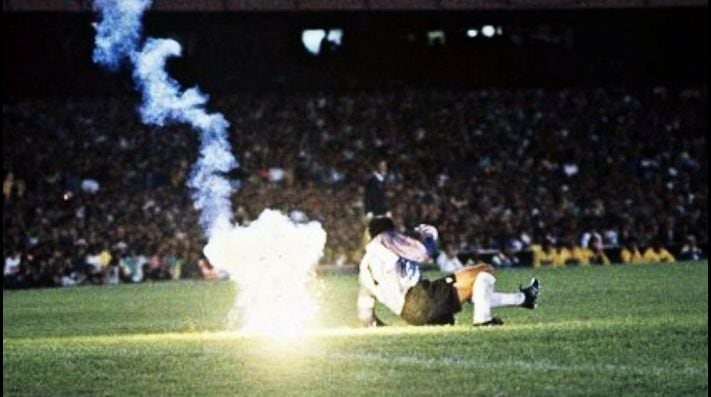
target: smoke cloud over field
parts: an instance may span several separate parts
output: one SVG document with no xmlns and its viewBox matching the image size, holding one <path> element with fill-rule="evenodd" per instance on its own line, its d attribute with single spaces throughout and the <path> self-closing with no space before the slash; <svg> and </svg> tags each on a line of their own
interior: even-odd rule
<svg viewBox="0 0 711 397">
<path fill-rule="evenodd" d="M 208 241 L 204 252 L 214 267 L 227 270 L 238 285 L 238 294 L 232 316 L 242 317 L 246 329 L 257 332 L 274 333 L 294 332 L 316 313 L 317 307 L 308 290 L 315 266 L 322 255 L 327 236 L 320 223 L 296 224 L 278 211 L 266 210 L 248 226 L 234 225 L 231 201 L 235 188 L 224 175 L 240 165 L 232 153 L 228 137 L 229 122 L 219 113 L 209 113 L 206 109 L 208 96 L 195 87 L 183 90 L 179 83 L 169 76 L 165 68 L 167 59 L 181 55 L 181 45 L 174 40 L 161 38 L 142 38 L 142 16 L 152 3 L 148 0 L 95 0 L 95 6 L 102 16 L 97 25 L 93 61 L 111 71 L 118 71 L 124 64 L 131 68 L 136 87 L 143 94 L 139 112 L 143 123 L 160 127 L 172 124 L 189 124 L 199 136 L 200 150 L 198 159 L 192 168 L 188 182 L 195 208 L 200 212 L 200 225 Z"/>
</svg>

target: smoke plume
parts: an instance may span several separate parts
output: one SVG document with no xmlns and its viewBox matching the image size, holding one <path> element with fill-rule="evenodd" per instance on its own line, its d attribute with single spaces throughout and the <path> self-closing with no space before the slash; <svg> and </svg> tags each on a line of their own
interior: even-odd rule
<svg viewBox="0 0 711 397">
<path fill-rule="evenodd" d="M 315 313 L 316 305 L 310 297 L 307 289 L 315 266 L 322 255 L 327 235 L 319 223 L 295 224 L 278 211 L 266 210 L 249 226 L 234 225 L 230 199 L 234 192 L 233 186 L 224 175 L 238 166 L 228 140 L 228 122 L 220 113 L 207 113 L 208 96 L 195 87 L 183 90 L 178 82 L 169 76 L 165 68 L 168 58 L 181 56 L 181 45 L 172 39 L 154 38 L 142 39 L 142 15 L 150 6 L 151 0 L 95 0 L 95 6 L 101 15 L 100 23 L 96 24 L 96 37 L 93 61 L 111 71 L 117 71 L 122 65 L 130 65 L 137 89 L 143 94 L 139 112 L 143 123 L 158 126 L 173 124 L 188 124 L 198 133 L 200 142 L 199 158 L 193 166 L 188 182 L 195 208 L 200 212 L 200 225 L 209 241 L 204 251 L 213 266 L 227 270 L 240 287 L 235 309 L 243 316 L 248 329 L 261 332 L 271 332 L 276 328 L 299 328 Z"/>
</svg>

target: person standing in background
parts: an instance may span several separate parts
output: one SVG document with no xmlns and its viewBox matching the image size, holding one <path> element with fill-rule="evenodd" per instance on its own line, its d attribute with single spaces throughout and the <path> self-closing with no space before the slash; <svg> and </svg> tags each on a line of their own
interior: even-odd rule
<svg viewBox="0 0 711 397">
<path fill-rule="evenodd" d="M 379 160 L 376 164 L 371 174 L 367 180 L 365 185 L 364 196 L 364 210 L 366 218 L 369 220 L 376 216 L 390 216 L 385 190 L 388 167 L 386 160 Z"/>
<path fill-rule="evenodd" d="M 364 211 L 363 225 L 364 229 L 360 245 L 354 253 L 354 257 L 359 258 L 363 256 L 365 252 L 365 247 L 371 239 L 367 226 L 371 220 L 375 217 L 385 216 L 390 217 L 391 213 L 388 207 L 387 199 L 385 190 L 388 167 L 387 161 L 383 159 L 379 159 L 373 164 L 371 172 L 366 181 L 364 187 L 363 207 Z"/>
</svg>

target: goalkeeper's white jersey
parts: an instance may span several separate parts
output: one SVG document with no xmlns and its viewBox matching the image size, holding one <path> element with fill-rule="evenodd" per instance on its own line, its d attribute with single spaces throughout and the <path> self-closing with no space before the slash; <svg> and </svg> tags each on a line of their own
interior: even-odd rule
<svg viewBox="0 0 711 397">
<path fill-rule="evenodd" d="M 369 292 L 370 296 L 361 295 L 359 305 L 363 308 L 374 306 L 374 302 L 365 302 L 365 300 L 376 299 L 391 310 L 394 314 L 400 315 L 404 305 L 406 292 L 420 280 L 420 272 L 419 263 L 403 258 L 384 246 L 380 238 L 374 238 L 366 247 L 366 252 L 360 264 L 359 280 L 361 287 Z"/>
</svg>

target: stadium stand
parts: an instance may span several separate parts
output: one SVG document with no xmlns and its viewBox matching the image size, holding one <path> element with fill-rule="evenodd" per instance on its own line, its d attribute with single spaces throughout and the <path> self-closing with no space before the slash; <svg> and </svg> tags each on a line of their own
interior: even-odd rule
<svg viewBox="0 0 711 397">
<path fill-rule="evenodd" d="M 397 223 L 408 228 L 425 221 L 440 228 L 441 248 L 458 254 L 460 262 L 483 260 L 507 266 L 619 262 L 636 256 L 622 249 L 636 245 L 640 260 L 662 256 L 651 245 L 665 247 L 676 260 L 696 259 L 707 254 L 707 22 L 704 1 L 377 1 L 155 1 L 145 18 L 145 35 L 174 38 L 184 46 L 183 56 L 169 61 L 170 74 L 187 87 L 197 85 L 210 96 L 209 110 L 222 112 L 230 123 L 230 140 L 242 167 L 228 175 L 240 191 L 232 198 L 236 221 L 247 223 L 268 207 L 322 222 L 329 235 L 323 265 L 356 265 L 363 236 L 363 187 L 375 159 L 388 160 L 387 201 Z M 184 127 L 149 128 L 141 124 L 136 109 L 139 99 L 127 70 L 109 75 L 92 62 L 95 17 L 91 1 L 3 0 L 4 58 L 3 82 L 3 244 L 5 287 L 51 286 L 199 277 L 213 279 L 225 277 L 202 257 L 203 238 L 185 181 L 198 154 L 196 133 Z M 307 52 L 301 36 L 305 29 L 343 29 L 342 44 L 316 55 Z"/>
<path fill-rule="evenodd" d="M 238 220 L 246 223 L 268 207 L 322 221 L 329 235 L 324 263 L 355 263 L 362 232 L 362 186 L 373 158 L 389 157 L 388 193 L 394 217 L 409 228 L 423 222 L 438 226 L 443 244 L 451 244 L 465 257 L 487 259 L 504 248 L 519 253 L 524 263 L 531 263 L 531 247 L 547 239 L 556 245 L 572 242 L 585 247 L 598 235 L 613 261 L 619 261 L 619 246 L 632 237 L 644 249 L 657 240 L 676 254 L 692 235 L 703 248 L 707 245 L 706 87 L 613 88 L 430 90 L 337 92 L 219 96 L 212 99 L 235 125 L 231 139 L 243 167 L 230 178 L 242 187 L 233 199 Z M 118 265 L 123 281 L 201 276 L 205 271 L 200 250 L 204 244 L 184 181 L 196 152 L 196 138 L 183 127 L 147 128 L 138 122 L 131 99 L 35 100 L 3 105 L 3 245 L 6 287 L 68 285 L 78 282 L 105 282 Z"/>
</svg>

